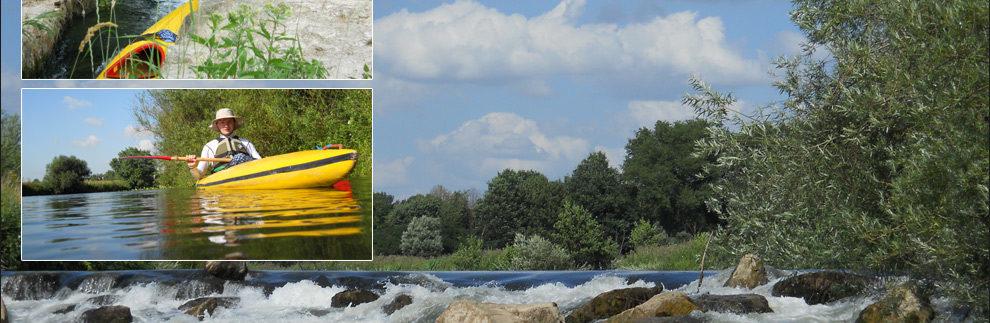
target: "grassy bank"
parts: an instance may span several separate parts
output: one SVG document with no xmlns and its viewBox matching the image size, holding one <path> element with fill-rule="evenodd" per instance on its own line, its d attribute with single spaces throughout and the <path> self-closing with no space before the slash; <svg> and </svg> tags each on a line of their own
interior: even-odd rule
<svg viewBox="0 0 990 323">
<path fill-rule="evenodd" d="M 127 185 L 125 181 L 119 180 L 114 180 L 110 181 L 85 181 L 82 186 L 70 192 L 64 194 L 89 193 L 127 191 L 132 190 Z M 50 195 L 55 195 L 54 191 L 43 182 L 24 182 L 22 184 L 23 196 Z"/>
</svg>

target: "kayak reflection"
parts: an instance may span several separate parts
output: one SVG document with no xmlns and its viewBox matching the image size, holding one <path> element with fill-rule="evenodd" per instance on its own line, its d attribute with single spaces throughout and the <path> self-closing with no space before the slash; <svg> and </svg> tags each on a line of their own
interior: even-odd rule
<svg viewBox="0 0 990 323">
<path fill-rule="evenodd" d="M 235 245 L 245 239 L 272 238 L 276 237 L 346 235 L 362 233 L 361 227 L 351 226 L 361 221 L 361 216 L 355 212 L 361 209 L 351 192 L 333 189 L 294 189 L 292 190 L 242 190 L 200 191 L 191 197 L 194 206 L 199 204 L 199 220 L 205 225 L 198 228 L 199 232 L 220 234 L 208 236 L 210 241 L 227 245 Z"/>
</svg>

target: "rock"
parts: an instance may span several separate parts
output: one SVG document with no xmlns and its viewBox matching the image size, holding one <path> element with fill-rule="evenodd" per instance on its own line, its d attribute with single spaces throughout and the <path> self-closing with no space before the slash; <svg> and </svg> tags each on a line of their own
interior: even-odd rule
<svg viewBox="0 0 990 323">
<path fill-rule="evenodd" d="M 921 323 L 930 322 L 935 318 L 935 313 L 927 298 L 919 294 L 917 285 L 914 281 L 910 281 L 891 290 L 879 301 L 866 307 L 857 318 L 856 322 L 870 323 L 877 322 L 914 322 Z"/>
<path fill-rule="evenodd" d="M 76 306 L 75 304 L 71 304 L 59 309 L 52 312 L 54 314 L 62 314 L 69 313 L 75 310 Z"/>
<path fill-rule="evenodd" d="M 88 302 L 98 306 L 106 306 L 111 305 L 115 303 L 119 300 L 119 296 L 115 295 L 100 295 L 89 298 L 86 302 Z"/>
<path fill-rule="evenodd" d="M 501 323 L 516 322 L 539 323 L 564 323 L 564 318 L 555 303 L 543 303 L 516 305 L 510 304 L 479 303 L 463 300 L 451 303 L 435 322 L 440 323 L 467 323 L 482 322 Z"/>
<path fill-rule="evenodd" d="M 235 306 L 241 300 L 237 297 L 204 297 L 192 300 L 185 303 L 178 308 L 180 310 L 185 310 L 185 314 L 198 317 L 201 321 L 206 315 L 212 315 L 214 311 L 217 307 L 223 307 L 227 308 Z"/>
<path fill-rule="evenodd" d="M 378 295 L 370 291 L 362 290 L 350 290 L 348 291 L 340 292 L 332 297 L 331 303 L 331 307 L 336 308 L 341 308 L 350 306 L 354 306 L 365 303 L 372 302 L 378 299 Z"/>
<path fill-rule="evenodd" d="M 606 322 L 628 322 L 643 318 L 656 317 L 687 315 L 696 310 L 703 310 L 699 306 L 694 303 L 692 299 L 682 292 L 676 291 L 671 292 L 664 292 L 652 297 L 651 299 L 631 309 L 624 311 L 617 315 L 610 317 Z"/>
<path fill-rule="evenodd" d="M 129 307 L 117 305 L 118 306 L 104 306 L 99 308 L 86 311 L 81 315 L 81 321 L 85 323 L 128 323 L 133 321 L 133 319 Z"/>
<path fill-rule="evenodd" d="M 597 296 L 574 312 L 566 317 L 566 323 L 583 323 L 610 317 L 641 304 L 663 291 L 663 286 L 659 286 L 652 288 L 647 288 L 643 287 L 620 289 L 607 292 Z"/>
<path fill-rule="evenodd" d="M 224 280 L 244 280 L 248 272 L 246 262 L 234 261 L 211 261 L 206 263 L 205 269 L 209 274 Z"/>
<path fill-rule="evenodd" d="M 700 307 L 705 311 L 712 311 L 722 313 L 744 314 L 753 313 L 770 313 L 774 312 L 770 307 L 766 298 L 760 295 L 754 294 L 716 295 L 712 295 L 707 293 L 693 299 L 694 303 Z"/>
<path fill-rule="evenodd" d="M 383 307 L 383 312 L 390 315 L 402 308 L 412 303 L 412 297 L 405 294 L 401 294 L 396 297 L 393 301 Z"/>
<path fill-rule="evenodd" d="M 743 287 L 748 289 L 752 289 L 758 286 L 768 283 L 767 272 L 761 259 L 756 254 L 748 254 L 743 256 L 729 278 L 724 285 L 726 287 Z"/>
<path fill-rule="evenodd" d="M 808 273 L 789 278 L 774 284 L 772 291 L 773 296 L 780 296 L 799 297 L 803 298 L 807 304 L 812 305 L 827 303 L 860 294 L 871 281 L 862 275 L 827 271 Z"/>
<path fill-rule="evenodd" d="M 8 323 L 7 311 L 4 303 L 1 297 L 0 300 L 0 323 Z"/>
</svg>

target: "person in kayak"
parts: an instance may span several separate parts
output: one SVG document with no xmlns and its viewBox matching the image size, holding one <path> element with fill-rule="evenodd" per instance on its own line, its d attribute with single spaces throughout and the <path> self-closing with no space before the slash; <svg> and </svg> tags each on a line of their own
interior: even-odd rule
<svg viewBox="0 0 990 323">
<path fill-rule="evenodd" d="M 248 161 L 262 158 L 250 141 L 233 135 L 233 132 L 243 126 L 243 121 L 242 117 L 234 115 L 231 109 L 223 108 L 216 112 L 216 118 L 212 121 L 210 129 L 221 133 L 217 138 L 208 142 L 203 148 L 201 156 L 207 158 L 232 158 L 231 162 L 227 163 L 197 162 L 197 155 L 186 155 L 188 166 L 192 175 L 198 180 L 204 176 L 208 168 L 214 172 Z"/>
</svg>

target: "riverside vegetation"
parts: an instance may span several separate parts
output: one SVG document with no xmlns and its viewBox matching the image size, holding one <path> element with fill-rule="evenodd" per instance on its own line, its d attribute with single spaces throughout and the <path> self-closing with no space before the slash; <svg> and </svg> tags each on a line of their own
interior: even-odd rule
<svg viewBox="0 0 990 323">
<path fill-rule="evenodd" d="M 456 263 L 475 264 L 481 269 L 512 269 L 515 254 L 539 254 L 542 265 L 520 260 L 516 265 L 549 268 L 630 268 L 639 259 L 682 251 L 699 260 L 701 240 L 711 231 L 714 241 L 706 261 L 711 267 L 724 268 L 732 257 L 748 253 L 760 254 L 784 268 L 829 268 L 906 273 L 937 285 L 936 293 L 948 296 L 988 318 L 990 290 L 990 88 L 990 18 L 988 1 L 834 2 L 796 0 L 792 18 L 808 39 L 800 56 L 775 60 L 784 77 L 775 84 L 787 98 L 748 115 L 733 110 L 734 96 L 713 90 L 700 79 L 691 79 L 697 93 L 685 95 L 684 103 L 695 108 L 700 119 L 673 123 L 660 121 L 651 129 L 643 128 L 629 142 L 621 172 L 608 167 L 603 155 L 593 152 L 564 180 L 552 181 L 535 171 L 505 170 L 490 180 L 483 195 L 473 191 L 452 192 L 438 186 L 430 194 L 413 196 L 399 202 L 386 192 L 375 193 L 376 262 L 392 262 L 385 267 L 359 268 L 364 264 L 330 264 L 328 269 L 426 269 L 457 268 Z M 686 245 L 662 247 L 645 237 L 676 231 L 675 237 L 696 234 Z M 679 151 L 678 144 L 690 147 L 690 152 Z"/>
</svg>

